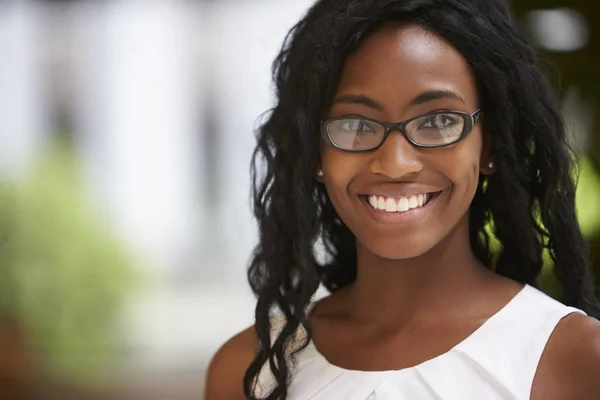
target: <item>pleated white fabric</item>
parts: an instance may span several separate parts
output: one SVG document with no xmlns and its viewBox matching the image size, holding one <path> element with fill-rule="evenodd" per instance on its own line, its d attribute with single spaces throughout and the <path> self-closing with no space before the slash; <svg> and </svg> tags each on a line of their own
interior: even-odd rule
<svg viewBox="0 0 600 400">
<path fill-rule="evenodd" d="M 348 370 L 329 363 L 318 351 L 313 343 L 297 355 L 296 361 L 292 368 L 292 378 L 288 394 L 288 400 L 472 400 L 522 400 L 529 399 L 533 380 L 541 355 L 550 336 L 560 320 L 573 312 L 586 313 L 575 308 L 565 306 L 532 286 L 526 285 L 507 305 L 489 319 L 470 336 L 447 352 L 411 368 L 389 371 L 362 371 Z M 258 383 L 259 394 L 268 394 L 273 383 L 267 367 L 260 376 Z M 274 317 L 275 330 L 280 329 L 283 322 L 282 317 Z"/>
</svg>

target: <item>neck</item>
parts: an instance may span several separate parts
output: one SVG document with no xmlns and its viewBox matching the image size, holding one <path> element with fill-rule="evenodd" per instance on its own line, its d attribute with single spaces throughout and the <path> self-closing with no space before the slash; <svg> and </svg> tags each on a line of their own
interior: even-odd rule
<svg viewBox="0 0 600 400">
<path fill-rule="evenodd" d="M 392 320 L 400 324 L 405 324 L 416 318 L 434 318 L 443 313 L 447 313 L 449 308 L 481 290 L 494 274 L 475 257 L 470 246 L 468 230 L 468 220 L 461 223 L 437 246 L 421 256 L 410 259 L 396 260 L 382 259 L 357 243 L 357 280 L 347 291 L 347 303 L 354 317 L 370 324 L 383 325 Z"/>
</svg>

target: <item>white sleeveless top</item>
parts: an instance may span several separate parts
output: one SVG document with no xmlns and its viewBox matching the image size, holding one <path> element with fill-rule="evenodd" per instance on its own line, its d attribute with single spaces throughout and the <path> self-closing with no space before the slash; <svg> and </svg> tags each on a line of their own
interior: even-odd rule
<svg viewBox="0 0 600 400">
<path fill-rule="evenodd" d="M 529 400 L 533 380 L 541 355 L 552 332 L 561 319 L 574 312 L 585 313 L 575 308 L 566 306 L 533 287 L 526 285 L 511 301 L 468 337 L 447 352 L 413 367 L 389 371 L 364 371 L 348 370 L 329 363 L 318 351 L 312 342 L 298 354 L 292 369 L 291 382 L 288 392 L 288 400 L 493 400 Z M 258 379 L 256 394 L 264 397 L 271 392 L 273 381 L 269 368 L 265 365 Z M 282 317 L 274 317 L 274 330 L 280 330 L 284 321 Z"/>
</svg>

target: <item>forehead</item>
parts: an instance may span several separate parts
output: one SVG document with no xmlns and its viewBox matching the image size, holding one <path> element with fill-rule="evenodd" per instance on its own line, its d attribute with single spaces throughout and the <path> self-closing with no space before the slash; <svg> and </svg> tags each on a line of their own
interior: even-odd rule
<svg viewBox="0 0 600 400">
<path fill-rule="evenodd" d="M 428 90 L 450 90 L 460 95 L 468 105 L 477 103 L 477 91 L 473 76 L 464 57 L 444 38 L 417 25 L 389 25 L 371 34 L 347 60 L 342 70 L 337 94 L 346 93 L 364 94 L 376 99 L 385 105 L 407 103 L 414 97 Z"/>
</svg>

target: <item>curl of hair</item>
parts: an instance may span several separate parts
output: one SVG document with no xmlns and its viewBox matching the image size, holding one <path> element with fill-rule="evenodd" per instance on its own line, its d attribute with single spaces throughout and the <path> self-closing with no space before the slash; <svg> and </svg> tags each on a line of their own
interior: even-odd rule
<svg viewBox="0 0 600 400">
<path fill-rule="evenodd" d="M 588 247 L 580 231 L 575 212 L 574 157 L 567 144 L 565 130 L 557 101 L 544 75 L 536 64 L 534 51 L 520 31 L 505 0 L 320 0 L 289 32 L 273 65 L 277 103 L 257 132 L 257 142 L 252 165 L 254 214 L 259 224 L 259 240 L 248 269 L 249 282 L 258 299 L 255 314 L 259 351 L 244 376 L 244 392 L 249 399 L 256 399 L 253 387 L 263 365 L 268 364 L 278 384 L 267 398 L 284 400 L 287 396 L 290 374 L 287 358 L 297 330 L 302 327 L 307 334 L 294 348 L 292 355 L 306 347 L 312 338 L 307 308 L 320 283 L 332 291 L 351 284 L 356 278 L 355 238 L 336 213 L 322 184 L 316 181 L 320 150 L 319 123 L 331 104 L 344 61 L 369 34 L 388 23 L 406 23 L 417 24 L 444 37 L 466 58 L 478 86 L 485 127 L 491 134 L 496 173 L 481 179 L 470 209 L 470 230 L 472 250 L 479 259 L 499 274 L 536 287 L 542 267 L 542 253 L 547 250 L 554 264 L 554 272 L 562 287 L 563 303 L 579 308 L 598 319 L 600 311 L 589 266 Z M 286 318 L 286 324 L 272 344 L 270 312 L 276 306 Z M 495 265 L 491 265 L 490 236 L 483 227 L 491 221 L 502 248 Z M 314 245 L 320 238 L 324 246 L 328 261 L 319 263 Z"/>
</svg>

